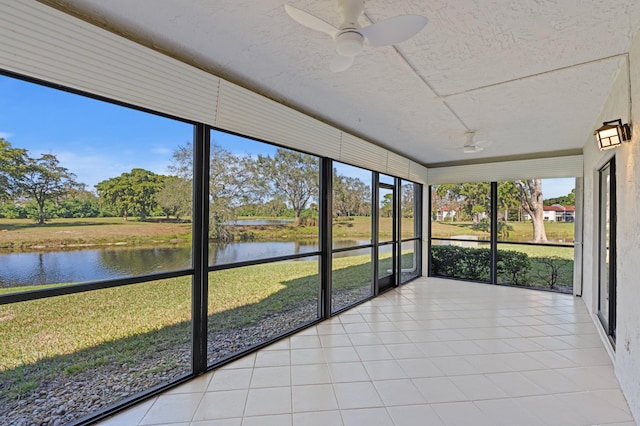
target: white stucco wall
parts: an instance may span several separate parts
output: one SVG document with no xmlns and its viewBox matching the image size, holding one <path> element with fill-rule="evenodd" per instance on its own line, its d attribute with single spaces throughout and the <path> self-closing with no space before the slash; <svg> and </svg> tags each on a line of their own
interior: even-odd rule
<svg viewBox="0 0 640 426">
<path fill-rule="evenodd" d="M 640 187 L 640 37 L 633 43 L 629 55 L 631 78 L 631 92 L 629 92 L 629 77 L 626 65 L 621 69 L 598 121 L 593 125 L 594 129 L 600 126 L 601 122 L 620 118 L 625 122 L 634 122 L 632 141 L 613 151 L 601 152 L 596 148 L 595 140 L 590 136 L 584 147 L 584 236 L 583 299 L 594 317 L 597 311 L 598 255 L 598 189 L 597 172 L 614 154 L 616 159 L 617 221 L 617 328 L 616 349 L 613 355 L 616 374 L 636 420 L 640 422 L 640 260 Z M 635 106 L 629 118 L 629 93 Z"/>
</svg>

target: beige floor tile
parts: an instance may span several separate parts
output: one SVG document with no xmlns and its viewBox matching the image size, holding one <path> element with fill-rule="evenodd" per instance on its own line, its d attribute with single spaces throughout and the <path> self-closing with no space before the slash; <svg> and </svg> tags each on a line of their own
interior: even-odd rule
<svg viewBox="0 0 640 426">
<path fill-rule="evenodd" d="M 422 358 L 416 359 L 401 359 L 397 361 L 400 367 L 404 370 L 408 377 L 412 378 L 435 377 L 442 376 L 445 374 L 436 367 L 431 360 Z"/>
<path fill-rule="evenodd" d="M 408 331 L 423 330 L 424 326 L 420 323 L 412 318 L 408 320 L 395 321 L 395 325 L 399 330 L 404 331 Z"/>
<path fill-rule="evenodd" d="M 387 410 L 392 418 L 396 426 L 445 426 L 445 425 L 433 409 L 428 405 L 414 405 L 410 406 L 398 406 L 388 407 Z"/>
<path fill-rule="evenodd" d="M 545 390 L 546 393 L 551 394 L 580 391 L 582 387 L 560 373 L 561 370 L 540 370 L 538 371 L 526 371 L 520 372 L 524 377 Z"/>
<path fill-rule="evenodd" d="M 322 384 L 320 385 L 294 386 L 292 390 L 293 412 L 329 411 L 338 409 L 338 405 L 332 384 Z"/>
<path fill-rule="evenodd" d="M 387 344 L 385 345 L 388 351 L 392 354 L 393 358 L 397 360 L 402 359 L 420 358 L 425 357 L 424 353 L 418 348 L 416 344 L 412 343 L 401 343 L 397 344 Z"/>
<path fill-rule="evenodd" d="M 342 324 L 338 323 L 321 323 L 316 326 L 317 331 L 318 335 L 340 335 L 340 334 L 344 335 L 346 332 Z"/>
<path fill-rule="evenodd" d="M 392 344 L 409 343 L 412 341 L 407 337 L 402 333 L 404 332 L 396 331 L 394 332 L 377 332 L 375 333 L 379 340 L 384 344 Z"/>
<path fill-rule="evenodd" d="M 355 323 L 349 323 L 343 324 L 346 332 L 351 334 L 352 333 L 356 334 L 359 333 L 369 333 L 373 331 L 370 325 L 363 320 L 363 322 Z"/>
<path fill-rule="evenodd" d="M 351 341 L 353 346 L 381 345 L 382 343 L 377 336 L 373 333 L 357 333 L 355 334 L 349 334 L 349 338 Z"/>
<path fill-rule="evenodd" d="M 215 371 L 207 389 L 209 391 L 229 390 L 240 389 L 247 389 L 250 383 L 253 371 L 253 368 L 240 368 L 238 369 L 221 369 Z"/>
<path fill-rule="evenodd" d="M 333 383 L 354 382 L 367 381 L 371 380 L 363 364 L 359 362 L 355 363 L 339 363 L 329 364 L 329 368 L 332 380 Z"/>
<path fill-rule="evenodd" d="M 343 423 L 341 415 L 339 411 L 323 411 L 321 412 L 315 412 L 293 413 L 293 426 L 342 426 Z"/>
<path fill-rule="evenodd" d="M 288 426 L 292 424 L 292 414 L 281 414 L 279 415 L 256 416 L 254 417 L 244 417 L 242 422 L 242 426 Z"/>
<path fill-rule="evenodd" d="M 287 366 L 281 367 L 266 367 L 253 369 L 253 373 L 250 384 L 250 388 L 264 388 L 268 387 L 291 386 L 291 367 Z"/>
<path fill-rule="evenodd" d="M 177 387 L 166 392 L 166 394 L 191 393 L 200 392 L 205 392 L 207 389 L 212 378 L 214 374 L 213 372 L 209 373 L 206 373 L 187 382 Z"/>
<path fill-rule="evenodd" d="M 486 367 L 478 361 L 473 365 L 468 361 L 478 359 L 482 355 L 477 355 L 472 358 L 468 358 L 471 356 L 452 356 L 431 358 L 431 360 L 435 366 L 447 376 L 473 374 L 490 372 L 491 368 Z M 499 369 L 502 365 L 500 364 L 491 357 L 485 356 L 481 357 L 485 357 L 487 365 L 495 366 Z"/>
<path fill-rule="evenodd" d="M 293 349 L 289 352 L 291 352 L 291 365 L 316 364 L 326 362 L 323 349 L 320 347 L 317 348 Z"/>
<path fill-rule="evenodd" d="M 363 361 L 384 360 L 389 360 L 394 358 L 384 345 L 370 345 L 368 346 L 358 346 L 355 348 L 358 354 L 359 358 Z"/>
<path fill-rule="evenodd" d="M 111 417 L 99 424 L 102 426 L 126 426 L 137 425 L 142 420 L 149 409 L 156 401 L 157 397 L 151 399 L 143 402 L 123 412 Z"/>
<path fill-rule="evenodd" d="M 470 425 L 479 426 L 495 426 L 495 424 L 490 417 L 489 417 L 471 402 L 454 402 L 452 403 L 435 404 L 431 406 L 437 414 L 447 426 L 466 426 Z"/>
<path fill-rule="evenodd" d="M 436 341 L 429 341 L 427 342 L 417 342 L 416 345 L 426 357 L 435 358 L 433 357 L 438 357 L 457 356 L 456 351 L 452 347 L 448 345 L 448 342 Z"/>
<path fill-rule="evenodd" d="M 149 409 L 139 424 L 142 425 L 152 425 L 162 423 L 168 423 L 187 422 L 191 421 L 198 406 L 203 397 L 203 393 L 188 393 L 186 394 L 167 394 L 159 396 L 154 403 Z"/>
<path fill-rule="evenodd" d="M 394 406 L 403 405 L 426 404 L 427 401 L 410 379 L 402 379 L 400 380 L 389 380 L 375 381 L 373 382 L 383 402 L 387 407 Z"/>
<path fill-rule="evenodd" d="M 454 385 L 466 396 L 468 400 L 480 400 L 505 398 L 509 396 L 507 393 L 483 375 L 466 375 L 464 376 L 457 376 L 449 378 Z"/>
<path fill-rule="evenodd" d="M 303 385 L 318 384 L 331 383 L 331 377 L 328 364 L 309 364 L 307 365 L 295 365 L 291 367 L 291 384 L 295 386 L 298 385 Z"/>
<path fill-rule="evenodd" d="M 254 416 L 281 414 L 291 413 L 291 387 L 278 387 L 276 388 L 250 389 L 248 395 L 244 415 L 249 417 Z"/>
<path fill-rule="evenodd" d="M 221 369 L 226 369 L 247 368 L 252 368 L 254 365 L 257 357 L 257 353 L 253 353 L 245 356 L 228 364 L 224 365 Z"/>
<path fill-rule="evenodd" d="M 515 399 L 499 399 L 497 400 L 492 400 L 474 401 L 474 405 L 482 411 L 491 421 L 494 425 L 507 426 L 511 426 L 515 425 L 522 426 L 546 426 L 537 416 L 527 410 Z"/>
<path fill-rule="evenodd" d="M 360 361 L 358 354 L 354 347 L 350 346 L 346 347 L 332 347 L 324 348 L 324 352 L 325 358 L 328 363 L 353 362 Z"/>
<path fill-rule="evenodd" d="M 611 366 L 596 366 L 594 367 L 582 367 L 559 369 L 555 371 L 573 383 L 580 387 L 581 390 L 591 390 L 614 389 L 619 389 L 619 384 Z"/>
<path fill-rule="evenodd" d="M 290 338 L 285 338 L 281 340 L 280 340 L 269 345 L 263 349 L 263 351 L 276 350 L 286 350 L 290 349 Z"/>
<path fill-rule="evenodd" d="M 579 411 L 585 419 L 595 424 L 600 424 L 610 422 L 625 422 L 632 421 L 633 419 L 623 395 L 618 389 L 612 390 L 602 390 L 585 392 L 561 394 L 556 396 L 559 401 L 565 406 L 567 410 L 575 411 Z"/>
<path fill-rule="evenodd" d="M 396 360 L 382 360 L 380 361 L 363 361 L 363 364 L 369 376 L 373 380 L 379 380 L 402 379 L 408 377 Z"/>
<path fill-rule="evenodd" d="M 193 417 L 194 421 L 230 418 L 238 418 L 242 417 L 247 397 L 248 392 L 245 388 L 244 390 L 234 390 L 211 392 L 205 393 Z"/>
<path fill-rule="evenodd" d="M 347 334 L 328 334 L 326 335 L 321 335 L 319 336 L 322 346 L 326 348 L 335 347 L 351 347 L 352 343 Z"/>
<path fill-rule="evenodd" d="M 274 350 L 270 351 L 258 351 L 255 361 L 255 367 L 287 366 L 290 365 L 290 350 Z"/>
<path fill-rule="evenodd" d="M 223 419 L 211 420 L 195 421 L 190 423 L 189 426 L 242 426 L 242 418 L 236 418 L 234 419 Z"/>
<path fill-rule="evenodd" d="M 428 403 L 437 403 L 450 402 L 465 401 L 468 399 L 461 390 L 457 388 L 453 382 L 448 377 L 435 377 L 433 378 L 426 378 L 414 379 L 412 380 L 414 384 L 425 398 Z"/>
<path fill-rule="evenodd" d="M 338 383 L 333 385 L 339 406 L 341 410 L 357 408 L 382 407 L 383 404 L 372 382 L 352 382 L 350 383 Z"/>
<path fill-rule="evenodd" d="M 512 397 L 542 395 L 548 393 L 545 389 L 528 379 L 522 374 L 519 372 L 507 372 L 505 373 L 497 373 L 484 375 L 486 378 L 503 391 L 507 396 Z"/>
<path fill-rule="evenodd" d="M 290 349 L 299 349 L 320 348 L 321 344 L 319 336 L 315 335 L 295 335 L 290 338 Z"/>
<path fill-rule="evenodd" d="M 342 413 L 343 421 L 345 426 L 394 426 L 392 419 L 384 408 L 368 408 L 364 409 L 360 409 L 342 410 L 341 415 Z"/>
<path fill-rule="evenodd" d="M 611 360 L 605 349 L 601 347 L 599 348 L 587 348 L 564 350 L 558 351 L 557 354 L 566 358 L 574 362 L 575 366 L 582 367 L 596 366 L 607 365 L 611 365 Z"/>
</svg>

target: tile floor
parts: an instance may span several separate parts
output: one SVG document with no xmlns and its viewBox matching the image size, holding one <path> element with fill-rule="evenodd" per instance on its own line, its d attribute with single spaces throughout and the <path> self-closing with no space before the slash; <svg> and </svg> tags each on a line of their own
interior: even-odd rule
<svg viewBox="0 0 640 426">
<path fill-rule="evenodd" d="M 225 426 L 314 425 L 404 425 L 596 425 L 601 424 L 636 425 L 613 372 L 612 364 L 581 299 L 566 295 L 430 278 L 422 278 L 411 283 L 165 393 L 103 422 L 102 426 L 125 425 Z"/>
</svg>

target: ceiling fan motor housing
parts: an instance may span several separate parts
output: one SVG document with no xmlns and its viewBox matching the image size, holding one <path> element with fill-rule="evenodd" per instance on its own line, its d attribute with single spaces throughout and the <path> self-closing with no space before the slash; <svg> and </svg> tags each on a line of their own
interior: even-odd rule
<svg viewBox="0 0 640 426">
<path fill-rule="evenodd" d="M 362 51 L 364 38 L 359 32 L 354 29 L 343 29 L 336 37 L 336 49 L 339 54 L 345 56 L 356 56 Z"/>
</svg>

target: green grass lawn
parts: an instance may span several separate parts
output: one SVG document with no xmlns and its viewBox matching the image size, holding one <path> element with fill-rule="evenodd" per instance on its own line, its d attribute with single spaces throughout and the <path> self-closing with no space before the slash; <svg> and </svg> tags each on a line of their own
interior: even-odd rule
<svg viewBox="0 0 640 426">
<path fill-rule="evenodd" d="M 105 364 L 123 364 L 134 366 L 138 360 L 176 348 L 189 348 L 191 336 L 191 276 L 183 277 L 17 303 L 0 306 L 0 334 L 2 338 L 0 349 L 0 396 L 14 397 L 21 392 L 32 390 L 52 376 L 71 375 Z M 319 282 L 317 261 L 290 261 L 212 272 L 209 276 L 209 331 L 238 327 L 258 321 L 266 315 L 289 309 L 298 304 L 317 301 Z M 370 255 L 337 258 L 334 263 L 334 279 L 339 289 L 355 288 L 364 284 L 370 285 Z M 167 369 L 172 360 L 165 360 Z"/>
<path fill-rule="evenodd" d="M 473 222 L 432 222 L 432 237 L 450 238 L 462 235 L 475 235 L 480 239 L 484 239 L 488 240 L 490 236 L 488 231 L 483 231 L 473 228 Z M 548 239 L 553 240 L 566 240 L 573 241 L 575 228 L 573 223 L 545 222 L 545 231 Z M 503 241 L 525 242 L 532 240 L 533 230 L 531 222 L 511 222 L 506 222 L 512 229 Z"/>
<path fill-rule="evenodd" d="M 502 243 L 498 243 L 498 250 L 508 250 L 526 253 L 530 257 L 556 257 L 564 259 L 573 260 L 574 256 L 574 246 L 547 246 L 525 245 Z"/>
<path fill-rule="evenodd" d="M 146 221 L 141 221 L 134 219 L 124 221 L 120 218 L 52 219 L 42 226 L 29 219 L 12 219 L 0 218 L 0 249 L 8 251 L 16 250 L 23 251 L 97 245 L 124 244 L 162 244 L 189 243 L 191 239 L 191 224 L 170 222 L 157 219 Z"/>
</svg>

